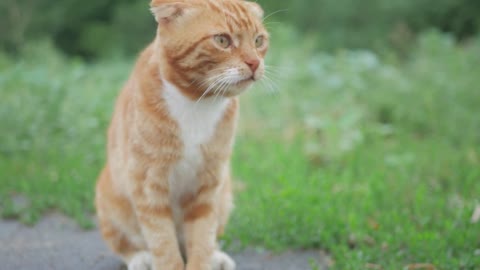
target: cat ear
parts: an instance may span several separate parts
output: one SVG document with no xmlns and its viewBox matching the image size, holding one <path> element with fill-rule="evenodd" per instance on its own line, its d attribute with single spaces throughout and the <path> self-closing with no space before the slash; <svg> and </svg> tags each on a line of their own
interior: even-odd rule
<svg viewBox="0 0 480 270">
<path fill-rule="evenodd" d="M 182 2 L 178 2 L 165 0 L 152 0 L 150 5 L 150 9 L 155 18 L 158 23 L 168 23 L 178 18 L 184 16 L 188 12 L 191 7 L 191 5 Z"/>
<path fill-rule="evenodd" d="M 251 11 L 260 19 L 263 19 L 264 13 L 264 12 L 260 5 L 254 2 L 245 1 L 245 2 L 250 10 Z"/>
</svg>

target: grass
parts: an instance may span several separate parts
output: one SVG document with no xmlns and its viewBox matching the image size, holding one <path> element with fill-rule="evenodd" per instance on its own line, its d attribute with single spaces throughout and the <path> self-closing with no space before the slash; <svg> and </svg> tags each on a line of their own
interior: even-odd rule
<svg viewBox="0 0 480 270">
<path fill-rule="evenodd" d="M 242 97 L 242 115 L 233 164 L 238 187 L 235 210 L 224 241 L 231 246 L 256 246 L 279 251 L 292 248 L 321 248 L 330 252 L 335 262 L 333 269 L 367 269 L 376 265 L 388 269 L 401 269 L 412 263 L 430 263 L 441 269 L 480 269 L 480 223 L 472 223 L 470 217 L 480 201 L 480 41 L 459 47 L 448 37 L 433 32 L 422 35 L 408 59 L 400 59 L 387 53 L 381 57 L 368 51 L 340 51 L 334 54 L 323 54 L 312 50 L 313 45 L 288 30 L 278 31 L 269 60 L 273 67 L 270 75 L 279 93 L 270 95 L 259 86 Z M 76 59 L 64 59 L 46 46 L 37 46 L 26 51 L 23 60 L 14 62 L 6 57 L 0 57 L 0 212 L 5 217 L 15 217 L 32 224 L 46 211 L 57 209 L 73 217 L 85 226 L 91 225 L 93 184 L 104 159 L 104 135 L 116 94 L 133 64 L 126 60 L 86 64 Z"/>
</svg>

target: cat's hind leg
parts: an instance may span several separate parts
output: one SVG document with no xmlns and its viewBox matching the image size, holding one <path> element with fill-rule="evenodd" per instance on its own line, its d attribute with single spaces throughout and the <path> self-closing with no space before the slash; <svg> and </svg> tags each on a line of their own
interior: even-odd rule
<svg viewBox="0 0 480 270">
<path fill-rule="evenodd" d="M 112 183 L 107 166 L 102 172 L 97 183 L 95 201 L 100 230 L 105 241 L 114 253 L 120 256 L 127 266 L 129 270 L 149 270 L 151 263 L 151 257 L 146 251 L 146 246 L 142 236 L 132 208 L 127 200 L 116 194 L 112 190 Z"/>
<path fill-rule="evenodd" d="M 103 236 L 107 243 L 114 252 L 121 257 L 124 262 L 127 266 L 129 270 L 150 270 L 152 264 L 151 257 L 150 253 L 144 250 L 144 248 L 126 235 L 111 225 L 104 221 L 105 222 L 101 222 L 101 231 Z"/>
</svg>

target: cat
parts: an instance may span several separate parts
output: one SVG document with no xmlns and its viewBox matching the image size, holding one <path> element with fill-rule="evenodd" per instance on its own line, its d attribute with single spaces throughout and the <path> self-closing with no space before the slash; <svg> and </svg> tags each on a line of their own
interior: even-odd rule
<svg viewBox="0 0 480 270">
<path fill-rule="evenodd" d="M 107 161 L 97 181 L 95 203 L 102 236 L 112 250 L 122 258 L 129 270 L 235 270 L 235 262 L 217 246 L 217 237 L 223 232 L 233 206 L 230 173 L 230 162 L 239 107 L 238 96 L 264 75 L 265 69 L 264 59 L 269 45 L 269 36 L 263 24 L 263 11 L 258 4 L 242 0 L 152 0 L 150 7 L 158 26 L 154 40 L 140 55 L 129 79 L 118 97 L 107 136 Z"/>
</svg>

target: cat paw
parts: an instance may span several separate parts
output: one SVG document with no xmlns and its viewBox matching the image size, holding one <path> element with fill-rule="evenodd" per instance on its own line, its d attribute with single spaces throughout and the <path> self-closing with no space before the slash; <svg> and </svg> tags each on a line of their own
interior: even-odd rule
<svg viewBox="0 0 480 270">
<path fill-rule="evenodd" d="M 128 270 L 151 270 L 152 260 L 150 253 L 146 252 L 139 252 L 132 257 L 128 263 Z"/>
<path fill-rule="evenodd" d="M 236 266 L 234 261 L 230 258 L 230 256 L 225 253 L 221 251 L 215 251 L 215 252 L 212 257 L 212 270 L 235 270 Z"/>
</svg>

